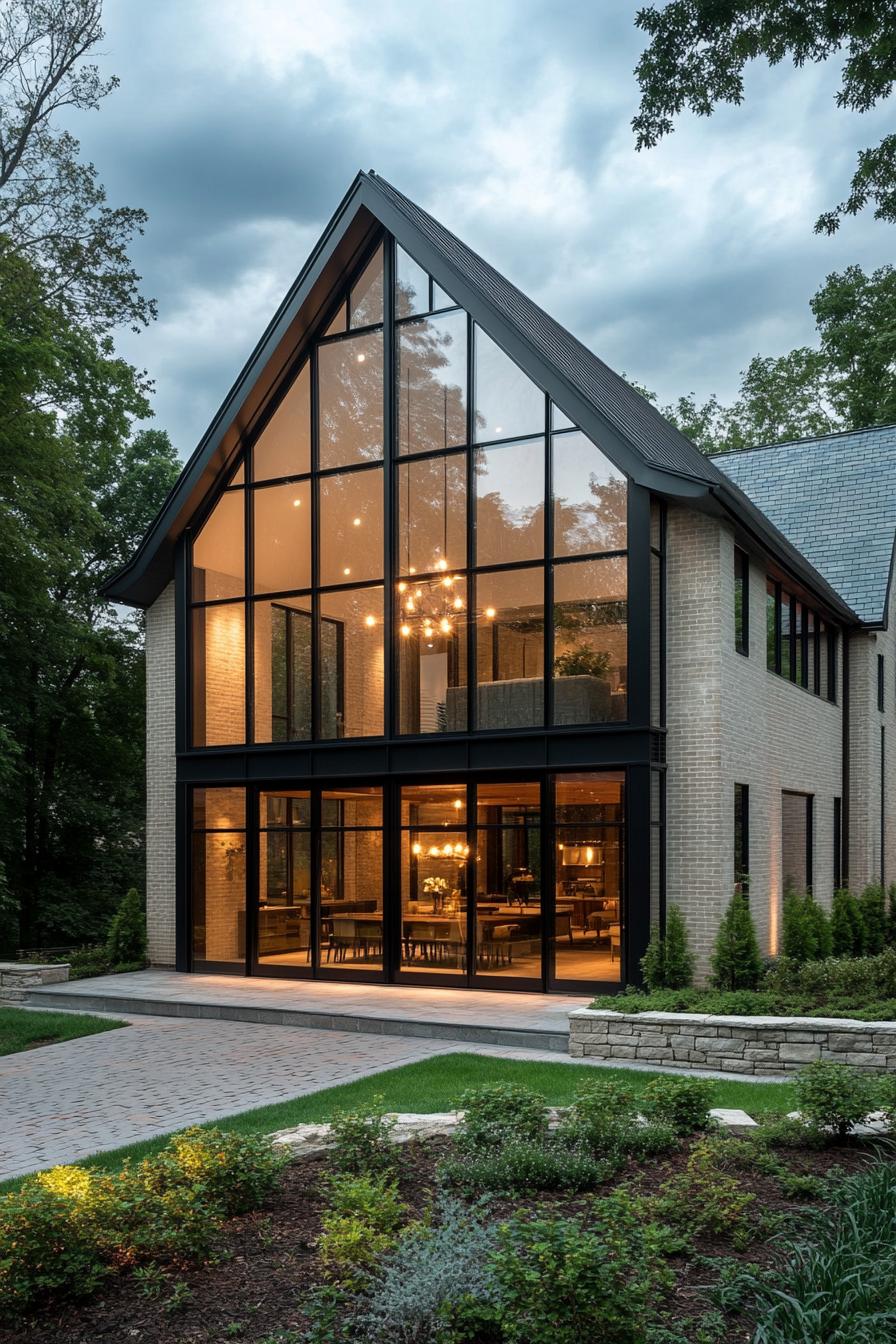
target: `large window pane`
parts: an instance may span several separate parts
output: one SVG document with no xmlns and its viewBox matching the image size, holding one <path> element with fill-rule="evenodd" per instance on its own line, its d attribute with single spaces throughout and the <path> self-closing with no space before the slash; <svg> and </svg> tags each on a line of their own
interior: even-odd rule
<svg viewBox="0 0 896 1344">
<path fill-rule="evenodd" d="M 595 723 L 626 719 L 627 647 L 627 573 L 625 556 L 554 566 L 554 724 Z"/>
<path fill-rule="evenodd" d="M 321 712 L 321 737 L 328 738 L 382 736 L 384 728 L 383 588 L 369 588 L 344 592 L 324 593 L 320 599 L 321 626 L 320 631 L 321 657 L 320 680 Z"/>
<path fill-rule="evenodd" d="M 245 739 L 245 616 L 243 603 L 194 608 L 192 618 L 193 746 L 211 746 L 243 743 Z"/>
<path fill-rule="evenodd" d="M 378 324 L 383 322 L 383 248 L 379 246 L 356 284 L 351 291 L 349 303 L 349 319 L 350 327 L 355 328 Z"/>
<path fill-rule="evenodd" d="M 308 480 L 288 485 L 256 488 L 253 492 L 254 576 L 254 592 L 279 592 L 305 588 L 311 584 L 311 488 Z"/>
<path fill-rule="evenodd" d="M 398 319 L 429 312 L 429 275 L 409 254 L 396 244 L 395 314 Z"/>
<path fill-rule="evenodd" d="M 203 526 L 193 541 L 192 554 L 192 598 L 197 601 L 236 597 L 244 593 L 244 490 L 238 489 L 223 493 Z"/>
<path fill-rule="evenodd" d="M 383 878 L 382 793 L 378 788 L 360 787 L 324 792 L 322 799 L 321 876 L 321 919 L 320 942 L 322 963 L 336 970 L 381 970 L 383 965 Z"/>
<path fill-rule="evenodd" d="M 490 786 L 492 797 L 479 786 L 477 793 L 476 872 L 476 968 L 479 973 L 504 980 L 541 978 L 542 918 L 541 849 L 539 793 L 537 784 L 514 786 Z"/>
<path fill-rule="evenodd" d="M 541 725 L 543 721 L 544 615 L 543 571 L 539 568 L 477 575 L 476 584 L 477 639 L 477 724 L 480 729 L 500 729 Z"/>
<path fill-rule="evenodd" d="M 432 572 L 442 569 L 457 570 L 466 566 L 466 454 L 450 454 L 397 465 L 398 511 L 397 564 L 401 576 Z"/>
<path fill-rule="evenodd" d="M 255 602 L 254 614 L 254 740 L 258 742 L 275 742 L 305 740 L 311 737 L 311 640 L 312 626 L 311 601 L 309 597 L 283 598 L 275 602 Z"/>
<path fill-rule="evenodd" d="M 553 517 L 555 554 L 559 556 L 626 549 L 627 540 L 627 480 L 583 433 L 553 435 Z"/>
<path fill-rule="evenodd" d="M 399 730 L 404 733 L 450 732 L 467 731 L 466 669 L 467 659 L 467 607 L 466 584 L 462 578 L 450 574 L 443 579 L 401 584 L 397 597 L 400 609 L 397 614 Z"/>
<path fill-rule="evenodd" d="M 466 393 L 467 371 L 466 346 L 467 315 L 458 311 L 401 325 L 398 330 L 398 451 L 403 454 L 458 446 L 466 443 Z"/>
<path fill-rule="evenodd" d="M 383 573 L 383 475 L 380 469 L 322 477 L 319 482 L 320 502 L 320 581 L 324 586 L 380 578 Z"/>
<path fill-rule="evenodd" d="M 476 500 L 476 560 L 479 565 L 506 563 L 541 558 L 544 553 L 544 439 L 535 439 L 488 449 L 477 449 L 474 456 Z"/>
<path fill-rule="evenodd" d="M 201 789 L 194 792 L 194 833 L 192 839 L 192 877 L 191 886 L 192 950 L 195 968 L 200 969 L 206 964 L 232 968 L 237 972 L 243 969 L 246 952 L 246 855 L 245 832 L 241 829 L 245 824 L 245 791 L 233 789 Z"/>
<path fill-rule="evenodd" d="M 622 915 L 623 781 L 620 773 L 558 775 L 556 782 L 556 920 L 553 942 L 556 980 L 567 981 L 620 981 L 623 919 Z"/>
<path fill-rule="evenodd" d="M 344 788 L 323 791 L 321 804 L 322 814 L 322 825 L 326 827 L 351 828 L 380 827 L 383 821 L 383 810 L 382 789 L 370 786 L 353 786 Z"/>
<path fill-rule="evenodd" d="M 401 825 L 431 830 L 455 828 L 466 823 L 466 786 L 462 783 L 433 784 L 404 786 L 401 791 Z"/>
<path fill-rule="evenodd" d="M 543 431 L 545 420 L 545 398 L 543 393 L 481 328 L 476 326 L 474 341 L 475 356 L 474 439 L 478 442 L 513 438 Z"/>
<path fill-rule="evenodd" d="M 306 362 L 257 440 L 252 450 L 253 477 L 256 481 L 306 473 L 310 470 L 311 419 L 310 404 L 310 364 Z"/>
<path fill-rule="evenodd" d="M 285 965 L 295 969 L 310 968 L 311 936 L 311 864 L 310 797 L 308 791 L 292 791 L 285 794 L 261 794 L 261 832 L 259 838 L 259 880 L 258 961 L 264 965 Z"/>
<path fill-rule="evenodd" d="M 377 331 L 318 346 L 319 392 L 319 452 L 320 468 L 325 469 L 383 458 L 383 334 Z"/>
<path fill-rule="evenodd" d="M 469 846 L 464 826 L 466 789 L 460 784 L 403 787 L 401 802 L 401 970 L 418 974 L 462 975 L 466 968 L 466 935 Z"/>
</svg>

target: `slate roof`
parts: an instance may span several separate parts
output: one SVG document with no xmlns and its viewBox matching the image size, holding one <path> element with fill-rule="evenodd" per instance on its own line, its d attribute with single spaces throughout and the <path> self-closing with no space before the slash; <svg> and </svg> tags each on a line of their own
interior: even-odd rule
<svg viewBox="0 0 896 1344">
<path fill-rule="evenodd" d="M 767 446 L 716 456 L 713 462 L 753 501 L 832 586 L 864 622 L 874 624 L 884 621 L 896 522 L 896 424 Z"/>
</svg>

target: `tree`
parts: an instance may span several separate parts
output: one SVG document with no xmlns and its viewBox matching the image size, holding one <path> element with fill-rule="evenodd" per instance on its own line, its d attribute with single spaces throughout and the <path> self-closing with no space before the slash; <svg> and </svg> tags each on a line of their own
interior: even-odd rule
<svg viewBox="0 0 896 1344">
<path fill-rule="evenodd" d="M 110 923 L 106 945 L 106 953 L 111 966 L 136 965 L 145 963 L 147 943 L 145 909 L 136 888 L 131 888 L 127 892 Z"/>
<path fill-rule="evenodd" d="M 632 123 L 638 150 L 652 147 L 673 130 L 675 121 L 686 108 L 698 116 L 710 116 L 718 103 L 742 104 L 744 97 L 744 71 L 749 62 L 764 57 L 773 67 L 789 57 L 795 67 L 823 62 L 845 51 L 842 81 L 836 100 L 839 107 L 865 113 L 890 94 L 893 81 L 893 29 L 896 13 L 892 0 L 816 0 L 812 4 L 763 0 L 730 0 L 724 4 L 710 4 L 703 0 L 672 0 L 664 5 L 641 8 L 635 22 L 651 39 L 636 68 L 642 103 Z M 889 134 L 876 146 L 860 151 L 849 194 L 842 203 L 818 217 L 815 232 L 835 233 L 844 215 L 855 215 L 871 203 L 876 219 L 896 221 L 896 135 Z"/>
<path fill-rule="evenodd" d="M 843 427 L 854 428 L 896 422 L 896 270 L 888 264 L 868 275 L 855 264 L 829 276 L 810 302 L 821 342 L 820 356 L 826 365 L 828 395 Z"/>
<path fill-rule="evenodd" d="M 865 947 L 865 935 L 863 915 L 858 901 L 846 888 L 834 892 L 830 925 L 831 929 L 833 955 L 840 957 L 857 957 L 863 954 Z"/>
<path fill-rule="evenodd" d="M 676 906 L 671 905 L 667 911 L 665 932 L 654 929 L 646 952 L 640 963 L 648 989 L 683 989 L 691 986 L 694 972 L 694 958 L 689 948 L 687 930 L 682 914 Z"/>
<path fill-rule="evenodd" d="M 143 231 L 145 211 L 126 207 L 111 208 L 93 165 L 80 161 L 78 140 L 54 123 L 59 113 L 68 109 L 93 110 L 118 86 L 117 78 L 102 79 L 96 66 L 84 59 L 102 41 L 101 0 L 5 0 L 0 10 L 0 231 L 20 254 L 30 258 L 41 280 L 41 297 L 95 332 L 103 332 L 124 321 L 137 328 L 155 316 L 155 304 L 139 294 L 139 280 L 126 250 L 135 234 Z"/>
<path fill-rule="evenodd" d="M 720 924 L 711 961 L 713 986 L 722 990 L 756 990 L 762 970 L 762 963 L 755 929 L 747 901 L 742 894 L 734 893 Z"/>
<path fill-rule="evenodd" d="M 143 378 L 113 352 L 110 341 L 80 327 L 44 298 L 42 276 L 33 264 L 0 240 L 0 436 L 5 464 L 0 483 L 0 701 L 6 718 L 10 783 L 0 794 L 0 856 L 19 915 L 18 939 L 20 946 L 101 936 L 120 891 L 141 880 L 143 833 L 143 660 L 140 622 L 117 614 L 99 597 L 100 582 L 122 565 L 145 530 L 177 476 L 178 460 L 165 434 L 135 428 L 150 412 Z M 4 942 L 16 941 L 7 921 Z"/>
</svg>

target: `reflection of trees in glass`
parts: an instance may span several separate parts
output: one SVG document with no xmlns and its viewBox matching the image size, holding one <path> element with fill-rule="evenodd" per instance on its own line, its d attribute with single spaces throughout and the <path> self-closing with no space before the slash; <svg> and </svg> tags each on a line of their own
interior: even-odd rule
<svg viewBox="0 0 896 1344">
<path fill-rule="evenodd" d="M 544 552 L 544 444 L 542 439 L 488 450 L 477 449 L 474 454 L 474 475 L 477 487 L 476 523 L 477 529 L 477 563 L 482 564 L 541 558 Z M 491 477 L 495 488 L 483 492 L 483 483 Z"/>
<path fill-rule="evenodd" d="M 383 323 L 383 250 L 381 244 L 351 291 L 349 307 L 349 318 L 351 327 L 355 328 Z"/>
<path fill-rule="evenodd" d="M 435 318 L 405 323 L 398 330 L 398 429 L 400 454 L 464 445 L 466 439 L 466 315 L 459 311 Z"/>
<path fill-rule="evenodd" d="M 383 458 L 383 337 L 380 331 L 323 343 L 318 347 L 319 389 L 320 464 L 324 468 Z"/>
<path fill-rule="evenodd" d="M 398 470 L 398 491 L 399 495 L 397 559 L 400 573 L 406 574 L 413 570 L 420 573 L 436 570 L 439 559 L 445 559 L 452 570 L 463 569 L 466 563 L 466 460 L 464 454 L 451 454 L 442 457 L 400 464 Z"/>
<path fill-rule="evenodd" d="M 591 472 L 588 479 L 588 497 L 583 499 L 569 499 L 555 492 L 554 508 L 555 554 L 576 554 L 625 549 L 627 533 L 627 482 L 623 478 L 601 479 L 597 472 Z"/>
</svg>

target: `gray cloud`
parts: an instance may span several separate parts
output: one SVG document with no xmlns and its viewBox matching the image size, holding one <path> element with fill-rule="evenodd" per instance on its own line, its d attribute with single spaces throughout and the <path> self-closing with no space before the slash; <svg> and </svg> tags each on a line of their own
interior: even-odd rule
<svg viewBox="0 0 896 1344">
<path fill-rule="evenodd" d="M 860 119 L 835 109 L 836 69 L 757 68 L 749 74 L 747 104 L 701 121 L 689 117 L 655 152 L 635 155 L 629 124 L 638 102 L 633 70 L 644 41 L 633 25 L 635 4 L 587 5 L 571 0 L 462 0 L 436 7 L 397 0 L 373 10 L 342 0 L 252 0 L 158 0 L 150 6 L 107 0 L 104 66 L 121 77 L 121 87 L 100 112 L 71 124 L 115 201 L 145 206 L 150 228 L 134 249 L 148 291 L 160 301 L 160 322 L 139 337 L 122 336 L 122 351 L 156 378 L 156 415 L 185 456 L 190 452 L 358 168 L 375 167 L 469 242 L 610 363 L 655 388 L 664 400 L 689 391 L 731 393 L 739 371 L 755 352 L 778 353 L 813 337 L 807 300 L 828 273 L 852 261 L 878 266 L 891 255 L 891 232 L 867 218 L 848 223 L 834 241 L 812 236 L 816 213 L 845 194 L 857 146 L 872 142 L 888 123 L 888 107 Z"/>
</svg>

